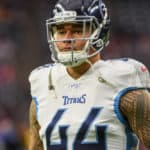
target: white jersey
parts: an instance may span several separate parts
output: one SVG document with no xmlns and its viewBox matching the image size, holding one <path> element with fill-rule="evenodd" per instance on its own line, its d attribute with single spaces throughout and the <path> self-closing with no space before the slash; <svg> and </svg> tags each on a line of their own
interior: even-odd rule
<svg viewBox="0 0 150 150">
<path fill-rule="evenodd" d="M 31 74 L 29 78 L 31 85 L 31 94 L 36 103 L 37 113 L 37 118 L 41 127 L 39 133 L 44 146 L 44 150 L 133 150 L 138 149 L 138 138 L 131 132 L 127 122 L 123 117 L 119 109 L 119 102 L 122 95 L 131 90 L 135 90 L 138 88 L 144 88 L 149 87 L 149 73 L 147 69 L 143 64 L 131 59 L 120 59 L 118 60 L 103 61 L 101 60 L 97 62 L 85 73 L 77 80 L 73 79 L 67 72 L 65 67 L 61 64 L 45 65 L 34 70 Z"/>
</svg>

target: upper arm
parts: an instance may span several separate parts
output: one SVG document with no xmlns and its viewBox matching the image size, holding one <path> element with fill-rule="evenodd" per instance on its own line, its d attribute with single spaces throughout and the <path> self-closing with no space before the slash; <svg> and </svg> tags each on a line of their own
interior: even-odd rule
<svg viewBox="0 0 150 150">
<path fill-rule="evenodd" d="M 29 149 L 27 150 L 43 150 L 43 146 L 39 136 L 39 131 L 40 127 L 38 122 L 36 118 L 36 107 L 34 101 L 32 100 L 30 107 L 30 115 L 29 117 L 30 121 L 29 119 L 30 125 L 30 134 L 29 139 L 30 137 L 29 142 Z"/>
<path fill-rule="evenodd" d="M 138 91 L 133 91 L 129 92 L 122 97 L 120 103 L 120 108 L 122 113 L 126 118 L 127 119 L 132 130 L 145 145 L 150 148 L 150 93 L 146 92 L 148 91 L 140 90 L 136 90 Z"/>
</svg>

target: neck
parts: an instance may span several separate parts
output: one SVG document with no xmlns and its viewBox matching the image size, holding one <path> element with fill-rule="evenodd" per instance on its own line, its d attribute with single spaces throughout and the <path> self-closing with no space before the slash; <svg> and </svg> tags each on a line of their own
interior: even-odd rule
<svg viewBox="0 0 150 150">
<path fill-rule="evenodd" d="M 85 61 L 85 62 L 78 66 L 74 67 L 67 67 L 67 71 L 70 76 L 75 79 L 77 79 L 83 75 L 91 66 L 88 62 Z M 92 64 L 93 64 L 99 60 L 101 59 L 101 58 L 100 54 L 96 54 L 96 55 L 88 59 L 91 63 Z"/>
</svg>

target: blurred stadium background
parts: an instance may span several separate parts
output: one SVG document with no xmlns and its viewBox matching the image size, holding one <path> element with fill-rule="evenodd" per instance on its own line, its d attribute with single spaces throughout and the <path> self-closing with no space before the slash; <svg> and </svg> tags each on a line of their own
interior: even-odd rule
<svg viewBox="0 0 150 150">
<path fill-rule="evenodd" d="M 51 62 L 50 54 L 46 37 L 45 20 L 51 16 L 50 12 L 56 0 L 0 0 L 0 150 L 26 150 L 28 139 L 28 111 L 31 98 L 29 89 L 28 76 L 32 69 L 40 65 Z M 102 54 L 105 60 L 106 59 L 124 57 L 131 57 L 142 61 L 150 70 L 149 56 L 150 58 L 150 20 L 149 16 L 150 12 L 149 5 L 150 7 L 150 1 L 134 0 L 113 0 L 115 1 L 105 0 L 109 10 L 112 24 L 110 44 Z M 144 149 L 141 145 L 141 150 Z"/>
</svg>

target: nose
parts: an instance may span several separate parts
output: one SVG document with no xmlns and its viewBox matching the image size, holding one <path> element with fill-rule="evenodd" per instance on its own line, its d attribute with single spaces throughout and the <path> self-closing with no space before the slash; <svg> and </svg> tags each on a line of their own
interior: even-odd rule
<svg viewBox="0 0 150 150">
<path fill-rule="evenodd" d="M 71 31 L 68 30 L 65 35 L 64 38 L 64 43 L 71 43 L 72 35 Z"/>
<path fill-rule="evenodd" d="M 72 38 L 72 32 L 69 30 L 67 30 L 65 35 L 65 39 L 69 39 Z"/>
</svg>

